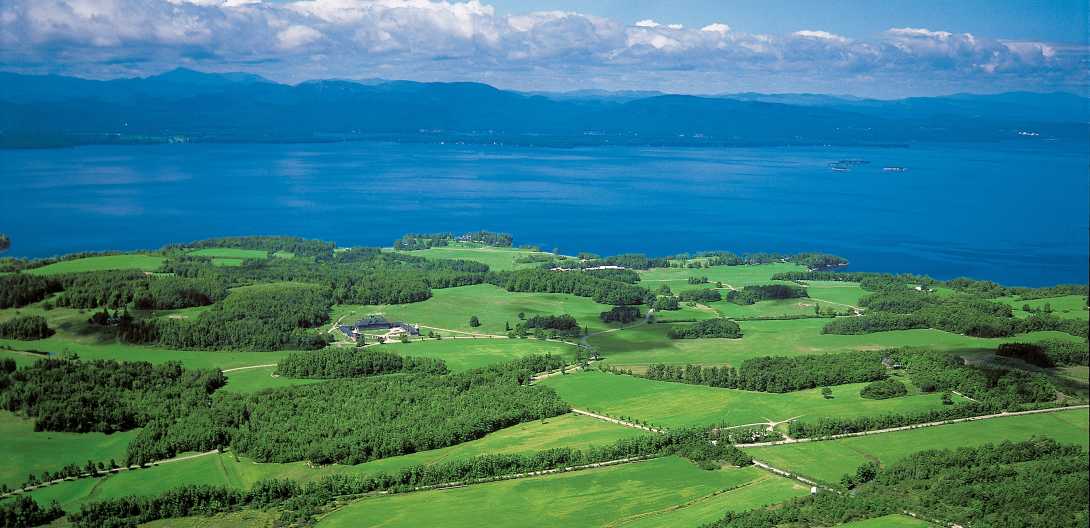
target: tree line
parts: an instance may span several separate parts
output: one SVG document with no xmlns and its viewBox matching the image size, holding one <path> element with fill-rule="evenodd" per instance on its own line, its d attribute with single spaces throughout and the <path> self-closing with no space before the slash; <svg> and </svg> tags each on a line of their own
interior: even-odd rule
<svg viewBox="0 0 1090 528">
<path fill-rule="evenodd" d="M 713 318 L 686 325 L 672 325 L 666 334 L 672 339 L 722 338 L 741 338 L 742 334 L 739 326 L 736 322 L 723 318 Z"/>
<path fill-rule="evenodd" d="M 766 528 L 772 526 L 829 526 L 909 511 L 962 526 L 984 526 L 1077 528 L 1087 526 L 1088 453 L 1078 445 L 1062 445 L 1048 438 L 1034 438 L 1021 442 L 1006 442 L 967 448 L 920 451 L 884 467 L 877 467 L 871 462 L 862 466 L 851 480 L 856 489 L 852 494 L 820 493 L 773 506 L 741 512 L 727 512 L 721 520 L 703 526 L 707 528 Z"/>
<path fill-rule="evenodd" d="M 874 351 L 811 355 L 791 357 L 781 356 L 758 357 L 743 361 L 739 367 L 719 366 L 652 364 L 642 376 L 648 379 L 744 390 L 781 393 L 809 389 L 817 387 L 882 380 L 888 376 L 882 361 L 885 353 Z"/>
<path fill-rule="evenodd" d="M 449 372 L 445 363 L 439 359 L 421 357 L 403 356 L 390 352 L 374 349 L 358 349 L 338 347 L 328 347 L 321 350 L 290 353 L 278 362 L 276 371 L 278 375 L 291 378 L 329 379 L 362 377 L 393 373 L 406 373 L 445 374 Z"/>
<path fill-rule="evenodd" d="M 33 340 L 44 339 L 52 335 L 55 332 L 49 327 L 45 318 L 38 315 L 19 315 L 8 320 L 0 322 L 0 338 L 6 339 L 27 340 Z"/>
<path fill-rule="evenodd" d="M 287 236 L 242 236 L 240 237 L 223 237 L 200 240 L 182 244 L 170 244 L 162 248 L 163 253 L 172 254 L 185 252 L 196 249 L 215 248 L 234 248 L 252 250 L 262 250 L 269 253 L 284 252 L 303 257 L 329 257 L 337 246 L 331 242 Z"/>
<path fill-rule="evenodd" d="M 740 290 L 732 290 L 727 293 L 726 301 L 741 305 L 751 305 L 764 300 L 777 300 L 809 297 L 806 289 L 795 285 L 775 284 L 767 285 L 749 285 L 745 286 Z"/>
<path fill-rule="evenodd" d="M 600 304 L 620 305 L 632 305 L 643 304 L 650 294 L 647 290 L 639 286 L 602 278 L 579 272 L 556 272 L 538 269 L 526 269 L 513 271 L 489 273 L 487 282 L 511 292 L 562 293 L 591 298 Z"/>
<path fill-rule="evenodd" d="M 1045 368 L 1049 368 L 1079 365 L 1087 365 L 1090 360 L 1090 347 L 1086 341 L 1076 342 L 1053 340 L 1046 340 L 1041 342 L 1029 343 L 1006 343 L 999 345 L 996 355 L 1021 360 L 1033 365 Z"/>
</svg>

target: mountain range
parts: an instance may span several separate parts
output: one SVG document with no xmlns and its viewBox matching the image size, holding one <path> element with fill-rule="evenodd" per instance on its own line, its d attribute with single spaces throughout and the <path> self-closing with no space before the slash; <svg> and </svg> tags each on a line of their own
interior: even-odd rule
<svg viewBox="0 0 1090 528">
<path fill-rule="evenodd" d="M 246 73 L 208 73 L 180 68 L 157 76 L 100 81 L 61 76 L 39 76 L 0 72 L 0 147 L 34 147 L 94 143 L 189 141 L 299 142 L 362 139 L 486 142 L 543 145 L 618 144 L 713 145 L 780 144 L 903 144 L 928 141 L 1083 140 L 1090 135 L 1090 99 L 1073 94 L 1016 92 L 988 95 L 963 94 L 884 100 L 813 94 L 720 94 L 699 96 L 640 91 L 611 92 L 591 90 L 562 93 L 530 93 L 502 90 L 479 82 L 432 83 L 374 80 L 319 80 L 289 86 Z"/>
</svg>

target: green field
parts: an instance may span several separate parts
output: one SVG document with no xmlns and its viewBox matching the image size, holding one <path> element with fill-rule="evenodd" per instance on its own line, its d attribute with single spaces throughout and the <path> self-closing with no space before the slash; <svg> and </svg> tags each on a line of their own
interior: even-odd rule
<svg viewBox="0 0 1090 528">
<path fill-rule="evenodd" d="M 44 340 L 32 341 L 23 341 L 0 339 L 0 346 L 7 346 L 17 350 L 36 350 L 58 355 L 69 353 L 77 354 L 81 359 L 112 359 L 120 361 L 146 361 L 154 363 L 161 363 L 169 361 L 178 361 L 188 368 L 227 368 L 275 363 L 290 351 L 264 352 L 189 351 L 131 345 L 118 342 L 96 343 L 90 344 L 72 341 L 56 335 Z"/>
<path fill-rule="evenodd" d="M 411 465 L 437 463 L 486 454 L 527 453 L 562 447 L 581 448 L 605 444 L 648 433 L 575 414 L 568 414 L 541 421 L 524 423 L 497 431 L 480 439 L 445 448 L 378 460 L 353 466 L 335 465 L 313 467 L 303 462 L 283 464 L 277 463 L 257 463 L 230 453 L 216 454 L 129 472 L 123 472 L 98 479 L 86 479 L 67 482 L 31 492 L 36 499 L 45 504 L 55 499 L 66 510 L 77 509 L 82 502 L 136 494 L 153 495 L 182 484 L 204 484 L 246 488 L 265 478 L 288 478 L 303 481 L 311 481 L 333 474 L 373 474 L 381 471 L 394 472 Z"/>
<path fill-rule="evenodd" d="M 1023 310 L 1023 305 L 1028 305 L 1033 309 L 1042 309 L 1046 304 L 1050 306 L 1052 310 L 1051 314 L 1057 317 L 1071 319 L 1090 320 L 1090 313 L 1087 309 L 1087 297 L 1080 295 L 1069 295 L 1065 296 L 1022 301 L 1019 297 L 1005 297 L 993 299 L 993 301 L 1011 305 L 1015 317 L 1026 318 L 1034 314 Z"/>
<path fill-rule="evenodd" d="M 424 250 L 406 251 L 404 253 L 431 259 L 454 259 L 471 260 L 488 265 L 490 270 L 497 271 L 504 271 L 538 266 L 541 263 L 515 263 L 517 258 L 533 254 L 544 255 L 552 254 L 513 248 L 483 247 L 456 244 L 445 247 L 436 247 Z"/>
<path fill-rule="evenodd" d="M 332 319 L 336 321 L 344 317 L 343 322 L 349 324 L 368 314 L 381 313 L 390 319 L 463 332 L 503 334 L 508 323 L 513 327 L 519 322 L 518 313 L 523 312 L 526 316 L 570 314 L 593 331 L 610 328 L 599 320 L 599 314 L 610 309 L 608 305 L 599 304 L 587 298 L 566 294 L 530 293 L 512 293 L 488 284 L 434 290 L 431 299 L 415 303 L 391 305 L 336 305 L 333 310 Z M 476 314 L 482 326 L 476 328 L 470 327 L 467 321 Z"/>
<path fill-rule="evenodd" d="M 684 290 L 705 287 L 714 287 L 716 282 L 722 282 L 725 287 L 733 287 L 739 289 L 747 285 L 751 285 L 775 283 L 771 278 L 774 274 L 783 272 L 806 271 L 804 267 L 787 263 L 731 266 L 716 266 L 708 268 L 693 269 L 685 268 L 656 268 L 640 272 L 641 285 L 653 290 L 661 284 L 665 283 L 676 293 Z M 705 277 L 709 278 L 709 284 L 690 285 L 687 281 L 689 277 Z"/>
<path fill-rule="evenodd" d="M 843 335 L 821 334 L 821 329 L 829 319 L 803 319 L 799 320 L 746 321 L 739 322 L 744 336 L 740 339 L 702 339 L 672 340 L 666 335 L 671 325 L 665 324 L 644 325 L 590 337 L 588 342 L 599 350 L 608 364 L 625 368 L 644 366 L 653 363 L 682 364 L 738 364 L 747 359 L 763 356 L 793 356 L 817 353 L 843 352 L 857 350 L 874 350 L 906 346 L 926 346 L 938 349 L 966 351 L 993 350 L 1001 343 L 1011 341 L 1029 341 L 1049 338 L 1054 339 L 1072 340 L 1076 338 L 1062 332 L 1037 332 L 1009 338 L 993 339 L 970 337 L 938 330 L 927 329 L 884 332 L 861 335 Z"/>
<path fill-rule="evenodd" d="M 865 461 L 879 461 L 886 466 L 922 449 L 961 447 L 1000 442 L 1004 440 L 1018 441 L 1034 436 L 1049 436 L 1063 443 L 1072 443 L 1089 446 L 1090 414 L 1086 409 L 1076 409 L 1061 412 L 997 418 L 852 438 L 748 449 L 753 457 L 777 467 L 829 482 L 836 482 L 844 474 L 853 471 Z"/>
<path fill-rule="evenodd" d="M 834 398 L 824 399 L 818 389 L 779 394 L 736 390 L 650 380 L 624 375 L 608 374 L 593 370 L 548 378 L 539 382 L 555 389 L 562 398 L 576 408 L 631 418 L 666 427 L 705 425 L 720 423 L 735 425 L 784 420 L 799 416 L 805 419 L 833 416 L 845 417 L 896 412 L 908 412 L 942 407 L 939 394 L 922 394 L 884 400 L 870 400 L 859 397 L 859 391 L 864 384 L 851 384 L 832 387 Z"/>
<path fill-rule="evenodd" d="M 666 457 L 649 461 L 583 471 L 477 485 L 461 488 L 364 499 L 331 513 L 319 522 L 319 526 L 332 528 L 353 526 L 386 527 L 413 526 L 478 527 L 483 522 L 492 527 L 555 526 L 582 527 L 623 526 L 692 502 L 713 499 L 718 503 L 730 502 L 732 492 L 716 493 L 761 479 L 772 479 L 766 474 L 754 468 L 703 471 L 688 461 L 674 457 Z M 764 496 L 747 494 L 733 501 L 740 510 L 765 504 Z M 790 495 L 781 490 L 775 491 L 776 496 Z"/>
<path fill-rule="evenodd" d="M 38 476 L 43 471 L 57 471 L 70 462 L 81 466 L 89 460 L 108 462 L 112 457 L 119 464 L 124 463 L 127 445 L 137 431 L 110 434 L 94 433 L 74 433 L 34 432 L 33 420 L 22 418 L 6 411 L 0 411 L 0 436 L 3 440 L 3 448 L 0 452 L 0 483 L 13 488 L 21 486 L 31 472 Z"/>
<path fill-rule="evenodd" d="M 936 526 L 930 523 L 904 515 L 898 515 L 894 514 L 876 518 L 852 522 L 846 524 L 838 525 L 842 528 L 924 528 Z"/>
<path fill-rule="evenodd" d="M 88 257 L 58 262 L 26 271 L 26 273 L 37 275 L 52 275 L 66 273 L 73 273 L 108 270 L 137 269 L 135 270 L 152 271 L 157 270 L 165 259 L 163 257 L 137 254 L 113 255 Z"/>
<path fill-rule="evenodd" d="M 280 376 L 273 376 L 276 366 L 270 366 L 235 371 L 226 373 L 228 384 L 221 390 L 240 393 L 250 393 L 265 389 L 322 382 L 323 380 L 288 378 Z"/>
<path fill-rule="evenodd" d="M 262 260 L 267 259 L 269 255 L 268 251 L 262 250 L 254 250 L 234 248 L 204 248 L 187 252 L 193 256 L 234 259 L 243 259 Z"/>
<path fill-rule="evenodd" d="M 541 340 L 532 338 L 522 339 L 455 339 L 446 338 L 439 340 L 415 341 L 407 344 L 393 343 L 383 345 L 383 350 L 390 351 L 406 356 L 429 357 L 443 360 L 451 371 L 459 372 L 506 361 L 533 354 L 549 354 L 569 358 L 570 362 L 574 362 L 575 347 L 569 344 Z"/>
</svg>

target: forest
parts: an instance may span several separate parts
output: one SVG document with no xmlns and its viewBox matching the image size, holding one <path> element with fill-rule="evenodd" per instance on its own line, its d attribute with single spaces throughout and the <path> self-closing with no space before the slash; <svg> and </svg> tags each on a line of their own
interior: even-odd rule
<svg viewBox="0 0 1090 528">
<path fill-rule="evenodd" d="M 22 340 L 33 340 L 44 339 L 52 335 L 55 332 L 49 327 L 45 318 L 37 315 L 21 315 L 6 321 L 0 321 L 0 338 Z"/>
<path fill-rule="evenodd" d="M 743 305 L 750 305 L 763 300 L 777 300 L 808 297 L 806 289 L 798 286 L 778 284 L 772 284 L 768 285 L 749 285 L 745 286 L 740 290 L 729 290 L 725 300 L 733 303 Z"/>
<path fill-rule="evenodd" d="M 487 282 L 512 292 L 564 293 L 591 298 L 598 303 L 614 305 L 631 305 L 644 304 L 651 294 L 642 287 L 617 281 L 600 278 L 582 272 L 555 272 L 539 269 L 526 269 L 514 271 L 489 273 Z"/>
</svg>

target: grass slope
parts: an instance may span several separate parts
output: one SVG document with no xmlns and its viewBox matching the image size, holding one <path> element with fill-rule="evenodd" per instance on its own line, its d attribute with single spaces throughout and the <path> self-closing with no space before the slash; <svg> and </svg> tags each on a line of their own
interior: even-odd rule
<svg viewBox="0 0 1090 528">
<path fill-rule="evenodd" d="M 753 468 L 704 471 L 687 461 L 675 456 L 650 461 L 556 475 L 477 485 L 461 488 L 364 499 L 332 513 L 319 522 L 319 526 L 331 528 L 352 526 L 389 527 L 412 526 L 477 527 L 485 520 L 492 527 L 553 526 L 585 527 L 623 526 L 625 521 L 640 519 L 650 513 L 663 511 L 763 477 L 763 473 Z M 758 500 L 752 506 L 764 503 Z"/>
<path fill-rule="evenodd" d="M 1007 304 L 1011 306 L 1015 317 L 1022 318 L 1027 318 L 1033 314 L 1023 310 L 1023 306 L 1028 305 L 1033 309 L 1042 309 L 1047 303 L 1052 309 L 1052 315 L 1061 318 L 1076 319 L 1085 321 L 1090 320 L 1090 313 L 1087 309 L 1087 297 L 1079 295 L 1068 295 L 1057 297 L 1028 300 L 1024 301 L 1017 297 L 1005 297 L 994 299 L 992 301 Z"/>
<path fill-rule="evenodd" d="M 564 400 L 579 409 L 603 412 L 612 416 L 625 416 L 667 427 L 702 425 L 723 422 L 734 425 L 783 420 L 798 416 L 809 418 L 829 416 L 852 416 L 913 411 L 942 407 L 939 394 L 914 395 L 884 400 L 870 400 L 862 398 L 858 394 L 863 384 L 852 384 L 833 387 L 833 399 L 824 399 L 818 389 L 779 394 L 754 392 L 648 380 L 631 376 L 608 374 L 597 371 L 588 371 L 549 378 L 540 383 L 553 387 Z"/>
<path fill-rule="evenodd" d="M 6 411 L 0 411 L 0 436 L 3 448 L 0 452 L 0 482 L 12 488 L 20 487 L 26 480 L 29 473 L 34 473 L 37 477 L 43 471 L 55 471 L 70 463 L 75 463 L 82 466 L 89 460 L 108 462 L 112 457 L 119 464 L 123 464 L 127 445 L 136 432 L 132 431 L 108 435 L 100 433 L 74 433 L 34 432 L 33 420 L 25 419 Z"/>
<path fill-rule="evenodd" d="M 854 472 L 857 467 L 867 461 L 878 461 L 886 466 L 922 449 L 972 446 L 1009 440 L 1016 441 L 1035 436 L 1047 436 L 1063 443 L 1072 443 L 1089 446 L 1090 414 L 1085 408 L 1044 414 L 1007 417 L 836 440 L 747 449 L 750 455 L 771 465 L 830 482 L 836 482 L 845 473 Z"/>
<path fill-rule="evenodd" d="M 486 264 L 492 271 L 504 271 L 538 266 L 540 263 L 515 263 L 517 258 L 533 254 L 546 255 L 551 254 L 514 248 L 478 247 L 463 245 L 452 245 L 445 247 L 437 247 L 424 250 L 406 251 L 405 253 L 431 259 L 455 259 L 470 260 Z"/>
<path fill-rule="evenodd" d="M 838 525 L 842 528 L 924 528 L 936 526 L 928 522 L 903 515 L 898 515 L 894 514 L 876 518 L 852 522 L 846 524 Z"/>
<path fill-rule="evenodd" d="M 74 273 L 94 271 L 132 269 L 151 271 L 157 270 L 165 259 L 163 257 L 138 254 L 123 254 L 115 255 L 87 257 L 59 262 L 25 271 L 29 274 L 40 275 L 52 275 L 66 273 Z"/>
</svg>

